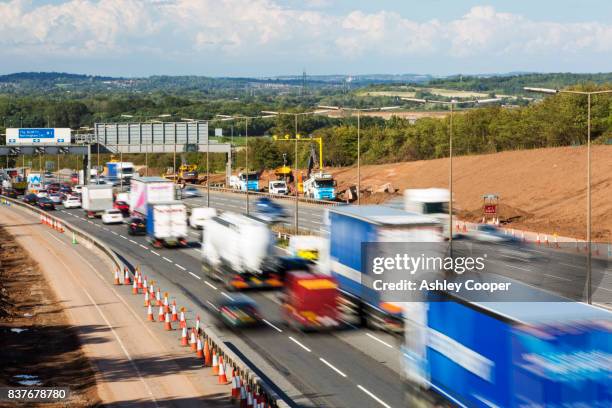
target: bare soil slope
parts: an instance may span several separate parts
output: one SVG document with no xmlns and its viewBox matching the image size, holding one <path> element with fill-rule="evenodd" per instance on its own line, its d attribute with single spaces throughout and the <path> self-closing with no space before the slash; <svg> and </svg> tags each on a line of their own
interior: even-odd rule
<svg viewBox="0 0 612 408">
<path fill-rule="evenodd" d="M 585 239 L 586 231 L 586 202 L 587 151 L 585 147 L 563 147 L 505 152 L 492 154 L 456 157 L 453 162 L 454 176 L 454 202 L 464 217 L 475 220 L 481 213 L 483 194 L 494 193 L 501 195 L 501 218 L 508 220 L 511 226 L 541 232 L 553 233 Z M 398 195 L 406 188 L 448 187 L 449 159 L 434 160 L 365 166 L 361 168 L 362 190 L 369 189 L 375 190 L 386 183 L 391 183 L 393 188 L 399 190 Z M 594 146 L 592 150 L 592 201 L 593 237 L 600 241 L 612 241 L 612 146 Z M 355 167 L 338 169 L 330 169 L 338 181 L 340 191 L 356 183 L 357 172 Z"/>
</svg>

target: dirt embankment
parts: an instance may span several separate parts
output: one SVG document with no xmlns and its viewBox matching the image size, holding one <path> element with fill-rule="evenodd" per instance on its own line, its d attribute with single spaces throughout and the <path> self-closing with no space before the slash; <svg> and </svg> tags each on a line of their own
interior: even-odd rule
<svg viewBox="0 0 612 408">
<path fill-rule="evenodd" d="M 32 386 L 53 387 L 69 387 L 71 395 L 67 401 L 52 403 L 25 403 L 21 406 L 51 408 L 68 406 L 73 407 L 88 407 L 100 405 L 100 400 L 97 394 L 94 371 L 81 349 L 81 345 L 74 329 L 69 323 L 61 305 L 45 280 L 38 266 L 3 228 L 0 228 L 2 243 L 0 247 L 0 387 Z"/>
<path fill-rule="evenodd" d="M 475 221 L 482 216 L 482 195 L 492 193 L 500 195 L 501 212 L 500 219 L 508 221 L 510 226 L 534 231 L 552 233 L 584 239 L 586 234 L 587 151 L 585 147 L 562 147 L 506 152 L 491 154 L 457 157 L 453 161 L 454 201 L 461 215 Z M 406 188 L 448 187 L 449 175 L 449 159 L 431 160 L 379 165 L 361 166 L 362 190 L 375 190 L 388 182 L 400 194 Z M 612 241 L 612 146 L 592 146 L 592 236 L 599 241 Z M 348 186 L 356 184 L 357 172 L 355 167 L 330 170 L 338 181 L 339 191 L 345 190 Z M 375 202 L 382 201 L 378 192 Z M 381 194 L 390 199 L 393 194 Z"/>
</svg>

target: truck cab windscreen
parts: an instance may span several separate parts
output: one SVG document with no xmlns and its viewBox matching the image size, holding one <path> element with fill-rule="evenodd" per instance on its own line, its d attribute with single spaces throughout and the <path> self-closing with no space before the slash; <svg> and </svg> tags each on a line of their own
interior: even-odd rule
<svg viewBox="0 0 612 408">
<path fill-rule="evenodd" d="M 332 180 L 317 180 L 319 181 L 315 181 L 315 187 L 320 188 L 333 188 L 334 186 L 334 181 Z"/>
<path fill-rule="evenodd" d="M 444 202 L 432 202 L 428 203 L 424 203 L 423 206 L 424 214 L 443 214 L 448 213 L 448 203 Z"/>
</svg>

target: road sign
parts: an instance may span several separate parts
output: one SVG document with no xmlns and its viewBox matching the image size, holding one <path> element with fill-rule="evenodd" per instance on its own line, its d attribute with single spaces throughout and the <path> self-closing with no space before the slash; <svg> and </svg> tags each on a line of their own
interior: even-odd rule
<svg viewBox="0 0 612 408">
<path fill-rule="evenodd" d="M 6 131 L 6 145 L 21 145 L 23 144 L 32 145 L 40 144 L 45 145 L 71 144 L 71 132 L 70 128 L 8 128 Z"/>
<path fill-rule="evenodd" d="M 221 128 L 215 128 L 215 137 L 222 137 L 223 135 L 223 129 Z"/>
</svg>

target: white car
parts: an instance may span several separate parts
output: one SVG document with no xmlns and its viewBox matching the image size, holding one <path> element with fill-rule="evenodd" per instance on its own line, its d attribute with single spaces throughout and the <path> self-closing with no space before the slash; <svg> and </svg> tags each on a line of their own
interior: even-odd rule
<svg viewBox="0 0 612 408">
<path fill-rule="evenodd" d="M 79 193 L 79 195 L 82 191 L 83 186 L 81 185 L 76 185 L 73 187 L 73 191 L 76 193 Z"/>
<path fill-rule="evenodd" d="M 69 196 L 63 201 L 63 205 L 65 209 L 73 208 L 80 208 L 81 206 L 81 200 L 76 196 Z"/>
<path fill-rule="evenodd" d="M 105 210 L 101 217 L 103 223 L 106 224 L 110 224 L 123 223 L 123 216 L 121 212 L 121 211 L 114 209 L 108 209 L 110 210 Z"/>
<path fill-rule="evenodd" d="M 217 212 L 215 208 L 203 207 L 193 208 L 190 216 L 188 220 L 189 224 L 192 228 L 198 229 L 202 229 L 205 222 L 209 219 L 216 216 Z"/>
</svg>

